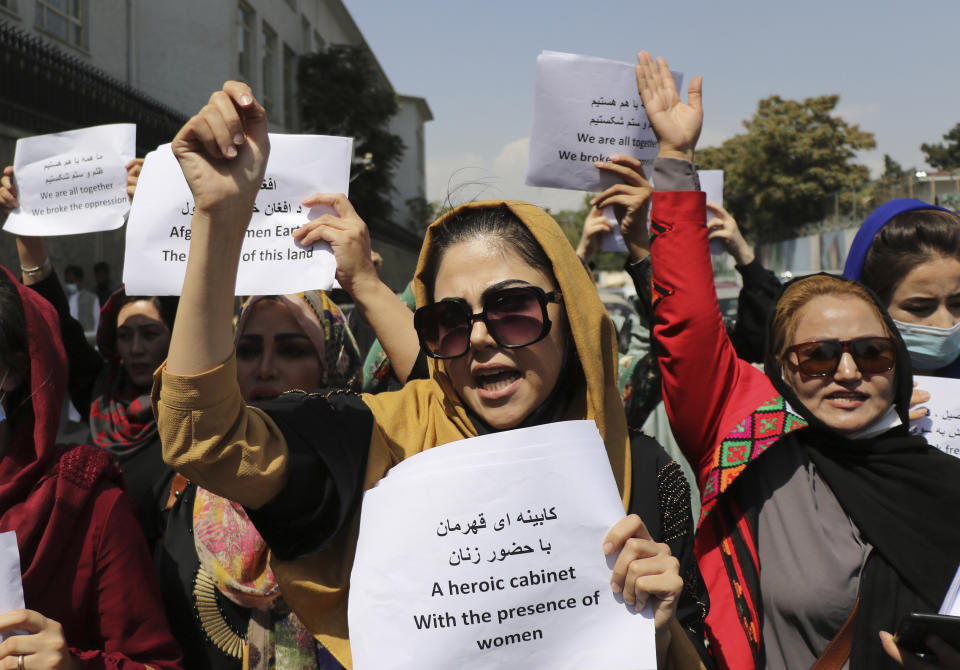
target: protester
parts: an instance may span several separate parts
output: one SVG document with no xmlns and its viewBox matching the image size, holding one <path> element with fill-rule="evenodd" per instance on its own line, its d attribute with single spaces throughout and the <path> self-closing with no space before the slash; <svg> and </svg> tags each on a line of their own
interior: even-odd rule
<svg viewBox="0 0 960 670">
<path fill-rule="evenodd" d="M 94 264 L 93 270 L 97 297 L 101 308 L 105 305 L 110 296 L 119 288 L 119 283 L 110 278 L 110 265 L 105 261 L 100 261 Z"/>
<path fill-rule="evenodd" d="M 644 234 L 636 241 L 631 239 L 628 226 L 623 233 L 625 240 L 630 239 L 627 262 L 624 267 L 633 278 L 637 296 L 634 303 L 640 323 L 631 328 L 632 341 L 629 350 L 622 353 L 619 363 L 619 387 L 629 425 L 655 438 L 678 464 L 691 488 L 691 507 L 694 514 L 699 514 L 700 502 L 696 493 L 696 477 L 673 436 L 662 402 L 660 370 L 651 336 L 653 324 L 651 271 L 648 240 Z M 719 205 L 706 203 L 712 216 L 707 223 L 708 238 L 721 240 L 726 252 L 732 256 L 743 279 L 743 286 L 738 297 L 738 313 L 734 323 L 724 322 L 738 356 L 750 362 L 762 362 L 766 322 L 780 289 L 780 284 L 772 272 L 762 267 L 751 248 L 741 235 L 734 219 Z M 586 264 L 600 247 L 602 236 L 610 233 L 611 225 L 597 207 L 613 203 L 619 222 L 635 219 L 645 223 L 652 190 L 639 160 L 625 155 L 614 155 L 607 161 L 596 162 L 597 167 L 615 176 L 619 182 L 594 198 L 590 213 L 585 221 L 577 254 Z"/>
<path fill-rule="evenodd" d="M 165 510 L 174 473 L 162 460 L 160 441 L 151 407 L 150 390 L 153 372 L 166 357 L 178 302 L 176 297 L 127 296 L 122 288 L 113 294 L 102 310 L 97 339 L 99 353 L 90 346 L 84 353 L 83 376 L 71 369 L 71 385 L 76 388 L 73 397 L 79 408 L 88 415 L 93 444 L 115 456 L 123 473 L 128 492 L 135 502 L 144 533 L 152 550 L 163 534 Z M 74 348 L 81 350 L 79 341 Z"/>
<path fill-rule="evenodd" d="M 61 336 L 67 353 L 69 366 L 68 387 L 71 402 L 81 415 L 88 416 L 92 443 L 116 456 L 123 472 L 127 493 L 134 499 L 143 532 L 152 551 L 162 533 L 164 512 L 174 472 L 164 464 L 149 395 L 153 372 L 165 358 L 176 310 L 177 298 L 128 296 L 119 288 L 102 308 L 97 331 L 97 350 L 88 344 L 83 327 L 70 315 L 69 304 L 51 263 L 43 237 L 18 236 L 16 240 L 23 282 L 48 300 L 58 312 Z M 18 206 L 13 169 L 8 166 L 0 180 L 0 207 L 8 211 Z M 128 162 L 127 193 L 131 198 L 135 190 L 142 159 Z"/>
<path fill-rule="evenodd" d="M 142 392 L 152 386 L 153 372 L 166 357 L 178 298 L 166 297 L 128 297 L 121 288 L 105 304 L 98 340 L 99 353 L 83 343 L 78 324 L 67 316 L 62 290 L 48 261 L 43 263 L 45 273 L 26 274 L 24 279 L 63 312 L 62 330 L 73 346 L 70 383 L 76 403 L 89 411 L 95 444 L 117 457 L 153 554 L 171 627 L 183 649 L 185 668 L 240 668 L 246 652 L 249 668 L 265 668 L 278 657 L 282 664 L 297 661 L 297 667 L 316 667 L 317 659 L 302 659 L 295 641 L 312 646 L 312 639 L 286 610 L 266 563 L 266 546 L 239 508 L 175 475 L 163 462 L 149 395 Z M 360 379 L 359 351 L 339 309 L 322 291 L 288 296 L 256 296 L 248 300 L 238 323 L 239 379 L 244 394 L 252 400 L 272 397 L 290 389 L 319 387 L 325 379 L 339 387 L 358 390 Z M 47 254 L 42 238 L 17 238 L 25 264 Z M 258 566 L 261 570 L 250 582 L 267 591 L 237 599 L 235 586 Z M 16 199 L 12 181 L 0 189 L 0 198 Z M 128 181 L 128 195 L 134 194 L 138 169 Z M 202 561 L 194 542 L 203 541 Z M 238 556 L 231 553 L 238 547 L 245 549 Z M 278 641 L 274 630 L 283 630 Z"/>
<path fill-rule="evenodd" d="M 95 332 L 99 321 L 100 306 L 96 295 L 83 288 L 84 273 L 81 267 L 77 265 L 68 265 L 64 270 L 65 289 L 67 293 L 71 316 L 79 321 L 83 327 L 85 332 Z"/>
<path fill-rule="evenodd" d="M 239 505 L 219 497 L 178 476 L 174 486 L 177 494 L 171 504 L 161 549 L 156 558 L 172 630 L 183 648 L 186 668 L 223 669 L 289 667 L 301 669 L 329 667 L 333 660 L 327 652 L 318 652 L 311 635 L 282 599 L 276 579 L 268 564 L 268 548 Z M 358 348 L 337 305 L 322 291 L 309 291 L 289 296 L 254 296 L 247 300 L 236 327 L 237 379 L 244 401 L 271 399 L 286 391 L 331 386 L 357 392 L 360 385 L 360 362 Z"/>
<path fill-rule="evenodd" d="M 907 433 L 911 375 L 906 349 L 883 305 L 860 284 L 824 275 L 794 281 L 784 289 L 770 327 L 764 374 L 737 358 L 717 314 L 706 231 L 704 196 L 698 192 L 692 156 L 702 123 L 700 76 L 691 81 L 688 104 L 681 103 L 666 62 L 641 51 L 637 71 L 639 92 L 659 142 L 651 227 L 656 334 L 668 413 L 679 443 L 697 469 L 704 506 L 695 547 L 712 602 L 706 626 L 714 656 L 723 668 L 810 668 L 836 640 L 829 667 L 840 667 L 848 656 L 851 669 L 893 667 L 901 653 L 909 667 L 958 667 L 958 654 L 940 641 L 929 641 L 941 664 L 935 666 L 897 648 L 889 634 L 909 611 L 936 612 L 960 561 L 960 530 L 954 517 L 960 501 L 960 463 Z"/>
<path fill-rule="evenodd" d="M 130 500 L 122 492 L 119 471 L 105 452 L 88 446 L 64 446 L 54 444 L 66 383 L 66 363 L 54 309 L 33 291 L 19 284 L 4 268 L 0 272 L 0 512 L 0 530 L 16 532 L 26 610 L 0 613 L 0 635 L 23 631 L 0 642 L 0 662 L 6 667 L 36 670 L 51 668 L 180 668 L 180 652 L 167 627 L 150 558 Z"/>
<path fill-rule="evenodd" d="M 455 210 L 430 227 L 415 282 L 423 346 L 433 354 L 454 355 L 446 362 L 431 361 L 432 378 L 408 384 L 399 393 L 357 396 L 342 393 L 290 394 L 256 408 L 244 407 L 236 376 L 230 331 L 230 309 L 239 251 L 269 151 L 265 113 L 245 85 L 230 81 L 179 133 L 172 146 L 195 197 L 191 254 L 168 362 L 155 386 L 156 407 L 167 461 L 209 490 L 241 502 L 271 547 L 274 570 L 285 598 L 308 627 L 343 666 L 351 666 L 346 621 L 347 580 L 355 544 L 358 496 L 399 460 L 423 449 L 477 434 L 559 419 L 590 418 L 597 422 L 625 503 L 644 517 L 628 516 L 609 532 L 607 553 L 619 552 L 613 576 L 628 604 L 650 601 L 654 608 L 659 655 L 685 668 L 701 665 L 676 612 L 697 639 L 697 621 L 702 614 L 695 583 L 684 584 L 668 545 L 654 542 L 652 536 L 670 540 L 684 562 L 689 535 L 683 499 L 672 487 L 684 487 L 680 473 L 651 442 L 639 436 L 632 451 L 615 385 L 615 342 L 611 325 L 588 278 L 556 223 L 538 208 L 518 203 L 476 203 Z M 429 325 L 437 316 L 434 296 L 466 298 L 472 314 L 480 309 L 484 291 L 511 278 L 510 296 L 537 310 L 539 335 L 515 348 L 500 347 L 489 331 L 467 319 L 462 353 L 438 349 Z M 304 202 L 333 204 L 340 216 L 326 215 L 308 225 L 298 240 L 305 245 L 325 238 L 338 256 L 338 280 L 362 305 L 365 293 L 398 298 L 375 277 L 368 248 L 358 250 L 367 233 L 344 196 L 318 196 Z M 526 255 L 501 247 L 501 233 L 525 243 Z M 470 230 L 477 225 L 490 227 L 486 234 Z"/>
<path fill-rule="evenodd" d="M 953 212 L 918 200 L 903 198 L 893 200 L 877 208 L 863 223 L 853 241 L 844 269 L 844 276 L 862 282 L 876 293 L 885 304 L 908 348 L 915 373 L 940 377 L 960 378 L 960 218 Z M 913 396 L 913 405 L 921 404 L 931 398 L 927 391 L 917 389 Z M 926 416 L 927 409 L 918 408 L 911 411 L 911 420 Z"/>
</svg>

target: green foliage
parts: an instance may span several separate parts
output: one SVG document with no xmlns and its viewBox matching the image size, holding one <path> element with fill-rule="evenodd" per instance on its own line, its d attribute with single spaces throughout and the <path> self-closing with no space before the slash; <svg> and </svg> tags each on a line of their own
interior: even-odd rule
<svg viewBox="0 0 960 670">
<path fill-rule="evenodd" d="M 795 101 L 773 96 L 759 101 L 757 111 L 751 119 L 743 122 L 746 132 L 730 138 L 720 146 L 699 150 L 695 158 L 702 169 L 724 169 L 725 206 L 736 219 L 741 230 L 756 242 L 791 236 L 791 232 L 803 224 L 819 220 L 826 212 L 827 197 L 839 191 L 858 189 L 869 179 L 868 168 L 853 162 L 856 151 L 875 148 L 874 135 L 831 115 L 840 96 L 830 95 Z"/>
<path fill-rule="evenodd" d="M 439 217 L 442 207 L 441 203 L 437 201 L 428 201 L 422 197 L 416 197 L 405 200 L 408 211 L 408 217 L 405 223 L 406 227 L 422 236 L 425 234 L 427 228 L 433 221 Z"/>
<path fill-rule="evenodd" d="M 580 206 L 577 210 L 561 210 L 557 212 L 550 212 L 551 216 L 557 221 L 574 250 L 578 247 L 581 237 L 584 223 L 591 209 L 590 201 L 594 195 L 586 192 Z M 623 270 L 625 254 L 613 252 L 596 252 L 591 260 L 595 269 L 599 271 L 604 270 L 616 271 Z"/>
<path fill-rule="evenodd" d="M 944 143 L 934 144 L 921 144 L 920 149 L 925 153 L 927 162 L 934 169 L 947 171 L 960 168 L 960 122 L 943 135 Z"/>
<path fill-rule="evenodd" d="M 576 249 L 580 240 L 584 221 L 589 213 L 591 207 L 589 202 L 592 197 L 590 194 L 584 194 L 584 197 L 579 208 L 575 210 L 561 210 L 557 212 L 549 212 L 559 225 L 573 248 Z"/>
<path fill-rule="evenodd" d="M 355 160 L 351 170 L 350 200 L 361 217 L 370 225 L 389 222 L 394 211 L 391 199 L 395 192 L 393 176 L 405 149 L 402 138 L 389 132 L 388 122 L 398 111 L 397 97 L 366 48 L 353 45 L 330 45 L 323 50 L 300 58 L 298 73 L 302 122 L 306 132 L 321 134 L 354 137 L 354 155 L 368 160 Z"/>
<path fill-rule="evenodd" d="M 891 158 L 888 154 L 884 154 L 884 171 L 882 175 L 882 179 L 897 179 L 906 175 L 907 173 L 899 163 Z"/>
</svg>

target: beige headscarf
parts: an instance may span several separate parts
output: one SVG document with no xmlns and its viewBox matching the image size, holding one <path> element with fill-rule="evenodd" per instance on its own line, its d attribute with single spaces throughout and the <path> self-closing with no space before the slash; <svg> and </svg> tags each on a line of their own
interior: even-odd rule
<svg viewBox="0 0 960 670">
<path fill-rule="evenodd" d="M 603 438 L 614 474 L 626 508 L 630 495 L 630 454 L 626 419 L 617 386 L 617 348 L 615 329 L 602 304 L 595 287 L 557 223 L 546 212 L 530 204 L 513 201 L 486 201 L 460 206 L 430 225 L 420 256 L 414 287 L 418 306 L 426 303 L 428 293 L 421 277 L 438 227 L 468 211 L 506 207 L 529 229 L 552 263 L 554 276 L 563 295 L 566 316 L 583 373 L 578 384 L 572 388 L 563 413 L 557 420 L 594 419 Z M 413 381 L 397 392 L 362 396 L 375 418 L 364 485 L 369 489 L 396 463 L 423 450 L 473 436 L 477 434 L 440 361 L 431 361 L 431 379 Z M 347 669 L 352 667 L 347 630 L 347 595 L 359 524 L 359 511 L 326 550 L 315 556 L 288 562 L 274 561 L 273 567 L 286 600 L 315 635 Z"/>
</svg>

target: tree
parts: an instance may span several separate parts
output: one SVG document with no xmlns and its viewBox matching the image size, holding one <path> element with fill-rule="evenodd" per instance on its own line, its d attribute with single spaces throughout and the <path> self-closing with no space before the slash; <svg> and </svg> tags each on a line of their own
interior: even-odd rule
<svg viewBox="0 0 960 670">
<path fill-rule="evenodd" d="M 938 170 L 952 170 L 960 168 L 960 122 L 942 136 L 946 143 L 934 144 L 921 144 L 920 149 L 925 153 L 927 162 L 932 167 Z"/>
<path fill-rule="evenodd" d="M 789 236 L 800 225 L 821 219 L 826 213 L 827 195 L 861 188 L 869 178 L 868 168 L 853 162 L 856 151 L 875 148 L 874 135 L 831 114 L 838 103 L 839 95 L 829 95 L 794 101 L 775 96 L 760 100 L 754 118 L 743 122 L 746 132 L 730 138 L 719 147 L 706 148 L 697 152 L 696 159 L 702 169 L 724 169 L 725 206 L 738 220 L 738 225 L 756 242 Z"/>
<path fill-rule="evenodd" d="M 438 218 L 442 210 L 442 206 L 440 202 L 436 201 L 428 201 L 425 197 L 418 196 L 418 197 L 407 199 L 405 203 L 407 207 L 408 215 L 405 226 L 419 235 L 423 236 L 431 223 Z"/>
<path fill-rule="evenodd" d="M 595 196 L 591 193 L 585 193 L 579 208 L 575 210 L 562 210 L 550 213 L 560 226 L 574 250 L 578 247 L 582 234 L 584 223 L 591 210 L 590 200 Z M 594 269 L 600 271 L 618 271 L 623 269 L 625 254 L 617 252 L 606 252 L 598 251 L 591 259 Z"/>
<path fill-rule="evenodd" d="M 897 179 L 906 175 L 907 173 L 899 163 L 891 158 L 888 154 L 884 154 L 884 171 L 882 175 L 882 179 Z"/>
<path fill-rule="evenodd" d="M 390 221 L 394 208 L 391 200 L 396 191 L 393 185 L 393 175 L 405 149 L 402 139 L 389 131 L 387 123 L 398 111 L 398 99 L 368 50 L 357 45 L 331 45 L 320 51 L 300 58 L 298 73 L 302 121 L 305 132 L 354 137 L 354 155 L 364 159 L 353 161 L 351 169 L 350 199 L 360 216 L 373 227 Z"/>
</svg>

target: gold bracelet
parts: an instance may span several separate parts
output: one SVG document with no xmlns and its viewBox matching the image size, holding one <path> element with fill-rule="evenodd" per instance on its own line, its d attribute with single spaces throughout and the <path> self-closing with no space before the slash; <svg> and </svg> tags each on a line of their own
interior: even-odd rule
<svg viewBox="0 0 960 670">
<path fill-rule="evenodd" d="M 37 266 L 33 268 L 28 268 L 21 266 L 21 270 L 23 274 L 30 276 L 40 274 L 52 266 L 48 256 L 42 263 Z"/>
</svg>

